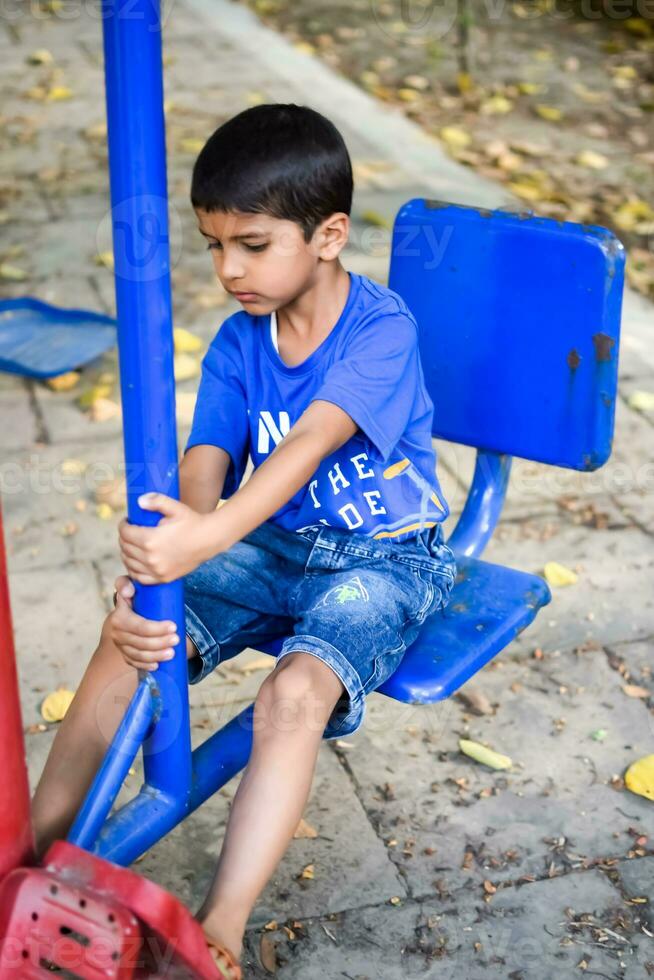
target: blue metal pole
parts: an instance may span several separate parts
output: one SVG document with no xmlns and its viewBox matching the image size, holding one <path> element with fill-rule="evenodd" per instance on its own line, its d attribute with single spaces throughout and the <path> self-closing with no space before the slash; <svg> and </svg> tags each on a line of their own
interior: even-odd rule
<svg viewBox="0 0 654 980">
<path fill-rule="evenodd" d="M 146 784 L 138 795 L 113 814 L 105 823 L 92 849 L 93 853 L 123 866 L 129 865 L 172 829 L 188 814 L 197 808 L 246 766 L 251 752 L 254 706 L 250 705 L 193 751 L 193 790 L 185 813 L 181 813 L 177 801 L 159 793 L 154 793 Z"/>
<path fill-rule="evenodd" d="M 128 489 L 128 520 L 145 526 L 157 524 L 160 517 L 139 508 L 137 498 L 142 492 L 157 491 L 178 498 L 178 456 L 176 438 L 172 324 L 160 9 L 158 0 L 102 0 L 111 200 L 120 370 L 124 428 L 124 444 Z M 146 618 L 173 620 L 182 641 L 173 660 L 162 664 L 154 675 L 165 707 L 143 754 L 147 785 L 182 802 L 191 791 L 191 752 L 182 582 L 158 586 L 136 587 L 135 610 Z"/>
<path fill-rule="evenodd" d="M 109 749 L 70 831 L 67 840 L 90 851 L 127 775 L 129 768 L 146 737 L 154 717 L 157 704 L 152 694 L 153 680 L 149 677 L 141 680 Z"/>
<path fill-rule="evenodd" d="M 464 508 L 454 529 L 447 542 L 455 553 L 469 557 L 479 557 L 490 540 L 501 514 L 509 482 L 512 459 L 510 455 L 478 450 L 473 478 Z"/>
</svg>

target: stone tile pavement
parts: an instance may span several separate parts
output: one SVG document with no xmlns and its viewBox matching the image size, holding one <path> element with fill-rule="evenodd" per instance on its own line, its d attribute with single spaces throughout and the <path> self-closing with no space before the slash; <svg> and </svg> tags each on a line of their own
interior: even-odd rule
<svg viewBox="0 0 654 980">
<path fill-rule="evenodd" d="M 262 934 L 276 946 L 279 978 L 441 978 L 535 980 L 586 975 L 635 979 L 654 973 L 652 804 L 623 790 L 620 778 L 629 762 L 654 750 L 654 699 L 627 697 L 626 680 L 652 690 L 652 639 L 654 635 L 652 419 L 629 408 L 629 394 L 653 385 L 652 308 L 641 296 L 626 295 L 620 389 L 613 459 L 597 474 L 577 474 L 516 459 L 504 520 L 484 557 L 538 573 L 549 558 L 577 569 L 578 584 L 558 591 L 533 626 L 465 688 L 487 698 L 490 714 L 478 715 L 460 698 L 420 709 L 371 696 L 364 726 L 353 738 L 323 745 L 306 818 L 319 836 L 294 840 L 252 916 L 248 940 L 248 976 L 267 976 L 258 956 Z M 445 158 L 438 144 L 405 120 L 259 24 L 247 10 L 227 0 L 177 0 L 166 7 L 165 49 L 175 320 L 208 341 L 232 307 L 216 290 L 187 197 L 196 145 L 226 117 L 261 100 L 308 103 L 331 117 L 343 132 L 355 163 L 357 188 L 347 266 L 384 281 L 388 263 L 389 230 L 368 224 L 366 211 L 391 218 L 404 199 L 424 195 L 488 206 L 507 204 L 505 192 Z M 101 481 L 121 475 L 120 421 L 93 422 L 77 405 L 78 392 L 108 377 L 116 399 L 116 354 L 112 352 L 86 369 L 77 388 L 69 394 L 0 374 L 0 471 L 25 727 L 36 725 L 43 696 L 58 685 L 77 686 L 96 640 L 117 572 L 116 522 L 98 518 L 94 495 Z M 31 294 L 52 302 L 113 312 L 113 275 L 94 258 L 110 247 L 100 26 L 96 6 L 88 1 L 48 14 L 36 4 L 10 8 L 0 32 L 3 131 L 1 201 L 2 258 L 25 271 L 25 281 L 3 283 L 5 295 Z M 197 909 L 208 886 L 234 789 L 231 783 L 137 863 L 138 868 Z M 249 650 L 191 690 L 194 745 L 248 704 L 266 673 L 257 654 Z M 474 459 L 469 448 L 438 444 L 443 485 L 456 517 L 463 505 Z M 463 758 L 457 747 L 461 735 L 487 742 L 516 760 L 510 773 L 494 773 Z M 51 729 L 26 734 L 30 779 L 36 782 L 54 733 Z M 45 102 L 30 90 L 70 86 L 71 99 Z M 118 800 L 127 800 L 141 783 L 138 766 Z M 52 52 L 51 66 L 27 63 L 38 48 Z M 307 863 L 315 866 L 313 881 L 299 877 Z M 600 727 L 608 733 L 602 742 L 590 737 Z M 187 381 L 178 391 L 192 393 L 197 382 Z"/>
</svg>

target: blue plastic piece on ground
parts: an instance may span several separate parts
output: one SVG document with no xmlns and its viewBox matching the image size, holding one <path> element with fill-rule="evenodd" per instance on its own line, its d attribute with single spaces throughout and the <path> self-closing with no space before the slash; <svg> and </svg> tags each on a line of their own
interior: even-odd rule
<svg viewBox="0 0 654 980">
<path fill-rule="evenodd" d="M 116 322 L 111 317 L 88 310 L 61 308 L 30 297 L 0 301 L 0 370 L 37 378 L 48 378 L 73 370 L 96 358 L 116 344 Z"/>
</svg>

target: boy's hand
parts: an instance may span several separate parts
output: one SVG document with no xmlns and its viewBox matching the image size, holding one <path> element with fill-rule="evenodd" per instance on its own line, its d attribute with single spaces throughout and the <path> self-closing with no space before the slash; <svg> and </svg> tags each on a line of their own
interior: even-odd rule
<svg viewBox="0 0 654 980">
<path fill-rule="evenodd" d="M 208 515 L 200 514 L 181 502 L 163 494 L 153 493 L 140 496 L 139 503 L 143 509 L 160 512 L 163 516 L 156 528 L 130 524 L 125 518 L 119 524 L 119 537 L 121 556 L 131 578 L 144 585 L 150 585 L 171 582 L 186 575 L 218 550 L 214 547 L 208 549 L 207 521 Z"/>
<path fill-rule="evenodd" d="M 135 590 L 132 581 L 127 576 L 121 576 L 115 581 L 116 597 L 116 606 L 114 612 L 108 617 L 107 622 L 110 636 L 128 665 L 147 671 L 155 671 L 161 661 L 170 660 L 174 654 L 173 647 L 179 643 L 175 625 L 172 621 L 156 621 L 143 618 L 132 610 L 132 602 Z"/>
</svg>

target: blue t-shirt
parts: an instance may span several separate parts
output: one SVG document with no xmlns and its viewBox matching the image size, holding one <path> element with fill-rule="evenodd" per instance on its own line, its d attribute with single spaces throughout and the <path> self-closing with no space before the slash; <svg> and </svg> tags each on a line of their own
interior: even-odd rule
<svg viewBox="0 0 654 980">
<path fill-rule="evenodd" d="M 444 519 L 450 514 L 436 475 L 436 457 L 431 440 L 433 405 L 425 386 L 418 345 L 418 328 L 413 316 L 399 295 L 365 276 L 350 273 L 350 293 L 339 320 L 318 348 L 302 363 L 291 368 L 282 361 L 271 337 L 271 315 L 255 316 L 241 310 L 225 320 L 205 355 L 191 433 L 185 451 L 198 444 L 221 446 L 232 458 L 222 495 L 229 498 L 239 486 L 250 454 L 255 468 L 262 464 L 313 400 L 324 400 L 340 406 L 359 427 L 355 436 L 321 462 L 311 480 L 268 520 L 288 530 L 299 531 L 316 524 L 336 526 L 368 537 L 406 539 Z"/>
</svg>

